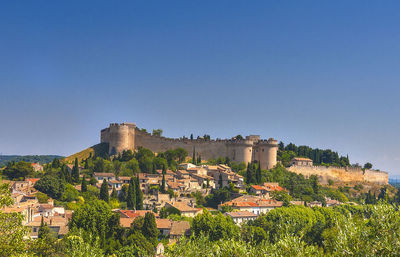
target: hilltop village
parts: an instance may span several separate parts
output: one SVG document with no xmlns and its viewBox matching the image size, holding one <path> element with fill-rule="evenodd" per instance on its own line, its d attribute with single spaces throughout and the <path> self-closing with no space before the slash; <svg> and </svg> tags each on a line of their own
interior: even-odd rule
<svg viewBox="0 0 400 257">
<path fill-rule="evenodd" d="M 2 171 L 4 190 L 10 188 L 9 195 L 13 203 L 2 207 L 1 213 L 8 214 L 17 213 L 21 215 L 21 225 L 29 230 L 25 237 L 36 240 L 52 238 L 54 244 L 70 240 L 70 236 L 78 231 L 92 231 L 99 241 L 99 246 L 105 254 L 129 249 L 163 256 L 168 248 L 191 236 L 209 233 L 217 238 L 241 230 L 246 236 L 253 237 L 253 233 L 265 240 L 273 227 L 267 228 L 257 224 L 271 216 L 274 210 L 293 208 L 306 212 L 329 207 L 353 208 L 359 205 L 376 203 L 380 200 L 400 202 L 400 198 L 393 187 L 389 186 L 387 173 L 371 169 L 373 165 L 367 164 L 363 167 L 349 164 L 349 159 L 329 150 L 321 150 L 280 144 L 274 139 L 263 140 L 253 135 L 244 137 L 240 135 L 228 140 L 212 140 L 207 137 L 172 139 L 162 137 L 160 130 L 149 133 L 131 123 L 113 124 L 101 131 L 101 143 L 64 159 L 55 159 L 47 164 L 20 162 L 10 162 Z M 207 220 L 212 221 L 214 216 L 215 223 L 203 223 Z M 315 156 L 314 161 L 306 156 Z"/>
</svg>

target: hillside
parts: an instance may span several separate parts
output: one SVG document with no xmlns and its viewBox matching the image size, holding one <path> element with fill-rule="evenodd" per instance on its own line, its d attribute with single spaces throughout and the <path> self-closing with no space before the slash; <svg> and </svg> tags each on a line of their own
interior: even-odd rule
<svg viewBox="0 0 400 257">
<path fill-rule="evenodd" d="M 54 158 L 64 158 L 63 156 L 55 155 L 0 155 L 0 167 L 2 167 L 6 166 L 8 162 L 16 161 L 15 162 L 23 161 L 43 164 L 51 162 Z"/>
<path fill-rule="evenodd" d="M 86 159 L 90 156 L 99 156 L 104 157 L 108 152 L 108 144 L 104 143 L 100 143 L 74 154 L 64 158 L 63 160 L 68 163 L 71 162 L 73 162 L 77 157 L 79 161 Z"/>
</svg>

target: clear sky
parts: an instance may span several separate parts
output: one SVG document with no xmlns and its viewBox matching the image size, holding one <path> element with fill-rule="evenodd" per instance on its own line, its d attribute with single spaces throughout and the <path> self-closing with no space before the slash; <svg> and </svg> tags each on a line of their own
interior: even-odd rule
<svg viewBox="0 0 400 257">
<path fill-rule="evenodd" d="M 237 135 L 258 134 L 265 138 L 273 137 L 286 143 L 333 149 L 344 155 L 349 154 L 351 163 L 371 161 L 376 168 L 389 171 L 391 176 L 400 175 L 400 101 L 400 1 L 232 1 L 97 1 L 1 1 L 0 6 L 0 154 L 52 154 L 69 155 L 99 142 L 100 130 L 112 122 L 134 122 L 145 129 L 163 128 L 165 136 L 175 137 L 210 134 L 212 138 L 225 138 Z"/>
</svg>

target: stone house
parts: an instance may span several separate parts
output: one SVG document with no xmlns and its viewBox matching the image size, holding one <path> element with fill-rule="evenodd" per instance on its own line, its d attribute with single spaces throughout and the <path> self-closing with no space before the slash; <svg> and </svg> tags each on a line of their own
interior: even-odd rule
<svg viewBox="0 0 400 257">
<path fill-rule="evenodd" d="M 115 175 L 112 173 L 99 173 L 95 172 L 94 175 L 94 179 L 95 177 L 97 181 L 101 183 L 105 178 L 107 180 L 105 181 L 115 180 Z"/>
<path fill-rule="evenodd" d="M 190 228 L 190 223 L 187 221 L 173 221 L 171 227 L 170 235 L 170 239 L 179 239 L 183 236 L 190 236 L 191 233 Z"/>
<path fill-rule="evenodd" d="M 251 220 L 255 220 L 258 216 L 252 212 L 246 211 L 238 211 L 234 212 L 227 212 L 223 215 L 231 217 L 235 224 L 239 225 L 243 223 L 247 222 Z"/>
<path fill-rule="evenodd" d="M 168 202 L 165 204 L 165 208 L 167 208 L 167 209 L 171 207 L 176 209 L 180 211 L 182 216 L 189 217 L 194 217 L 197 215 L 202 213 L 203 212 L 201 208 L 195 208 L 186 204 L 187 203 L 181 202 Z"/>
<path fill-rule="evenodd" d="M 293 166 L 313 166 L 313 161 L 310 159 L 308 158 L 297 157 L 293 158 L 290 162 L 290 165 Z"/>
</svg>

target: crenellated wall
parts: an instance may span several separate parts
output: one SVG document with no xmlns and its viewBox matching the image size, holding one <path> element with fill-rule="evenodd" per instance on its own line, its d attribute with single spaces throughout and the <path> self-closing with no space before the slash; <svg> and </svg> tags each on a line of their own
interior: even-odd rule
<svg viewBox="0 0 400 257">
<path fill-rule="evenodd" d="M 197 155 L 200 155 L 203 160 L 214 159 L 221 157 L 229 157 L 231 161 L 248 163 L 254 161 L 260 161 L 262 169 L 269 169 L 276 165 L 276 159 L 278 146 L 277 141 L 273 139 L 265 140 L 260 140 L 260 136 L 247 136 L 245 140 L 212 140 L 196 139 L 192 140 L 188 139 L 175 139 L 151 135 L 150 133 L 144 132 L 138 129 L 134 123 L 122 123 L 120 124 L 112 123 L 108 128 L 101 130 L 101 142 L 109 143 L 109 152 L 111 156 L 124 150 L 134 150 L 141 146 L 149 149 L 155 152 L 163 152 L 170 149 L 175 149 L 180 147 L 186 150 L 190 156 L 194 149 Z"/>
<path fill-rule="evenodd" d="M 327 184 L 329 180 L 344 182 L 357 182 L 361 183 L 366 182 L 371 182 L 379 184 L 388 184 L 388 173 L 380 171 L 370 170 L 362 170 L 361 168 L 347 167 L 336 167 L 314 166 L 303 166 L 293 165 L 288 168 L 289 171 L 294 172 L 298 174 L 302 174 L 303 176 L 308 177 L 312 175 L 317 175 L 321 183 Z"/>
</svg>

